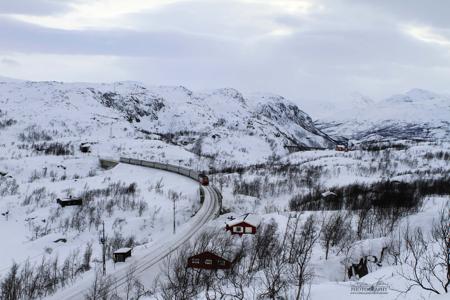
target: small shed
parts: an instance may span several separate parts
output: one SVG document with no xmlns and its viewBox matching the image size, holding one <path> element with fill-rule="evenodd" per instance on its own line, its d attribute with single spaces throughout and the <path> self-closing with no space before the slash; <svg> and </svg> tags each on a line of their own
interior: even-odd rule
<svg viewBox="0 0 450 300">
<path fill-rule="evenodd" d="M 79 148 L 82 153 L 87 153 L 91 152 L 91 144 L 89 143 L 82 143 Z"/>
<path fill-rule="evenodd" d="M 232 220 L 226 223 L 226 230 L 231 232 L 231 234 L 236 234 L 241 236 L 244 234 L 255 234 L 260 222 L 259 218 L 255 215 L 251 214 L 244 214 L 244 215 L 238 218 Z"/>
<path fill-rule="evenodd" d="M 65 198 L 61 199 L 59 198 L 58 197 L 57 202 L 61 207 L 70 206 L 81 206 L 82 204 L 82 198 L 78 197 L 75 197 L 69 196 L 69 198 Z"/>
<path fill-rule="evenodd" d="M 125 261 L 127 257 L 131 257 L 131 254 L 132 248 L 127 248 L 121 248 L 115 251 L 114 250 L 113 257 L 114 262 L 125 262 Z"/>
<path fill-rule="evenodd" d="M 224 258 L 209 251 L 206 251 L 199 254 L 192 256 L 188 258 L 187 267 L 191 268 L 215 270 L 220 269 L 230 269 L 232 265 L 230 261 Z"/>
</svg>

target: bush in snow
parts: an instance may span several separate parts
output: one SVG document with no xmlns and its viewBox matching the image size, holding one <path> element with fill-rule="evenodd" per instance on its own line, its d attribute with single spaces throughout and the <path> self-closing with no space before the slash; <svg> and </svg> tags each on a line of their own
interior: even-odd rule
<svg viewBox="0 0 450 300">
<path fill-rule="evenodd" d="M 407 288 L 399 292 L 406 294 L 413 289 L 417 287 L 436 294 L 442 294 L 450 292 L 450 280 L 447 267 L 449 257 L 447 241 L 450 235 L 450 210 L 447 204 L 441 211 L 439 216 L 434 220 L 430 237 L 419 227 L 413 230 L 407 229 L 403 237 L 404 249 L 401 256 L 400 263 L 401 267 L 399 273 L 408 283 Z"/>
<path fill-rule="evenodd" d="M 63 287 L 74 281 L 80 274 L 88 270 L 92 251 L 91 244 L 88 244 L 85 251 L 84 255 L 80 257 L 79 251 L 71 252 L 64 261 L 60 262 L 58 257 L 52 258 L 48 258 L 44 257 L 41 262 L 33 264 L 27 261 L 20 267 L 16 262 L 11 267 L 8 274 L 1 279 L 0 284 L 0 299 L 13 300 L 27 299 L 28 300 L 44 298 L 55 293 L 58 289 Z"/>
<path fill-rule="evenodd" d="M 43 141 L 48 141 L 52 140 L 52 136 L 56 136 L 57 132 L 56 130 L 50 131 L 43 130 L 43 129 L 36 125 L 32 125 L 26 128 L 25 128 L 23 132 L 19 134 L 19 140 L 23 142 L 34 143 L 34 142 Z"/>
<path fill-rule="evenodd" d="M 70 143 L 64 144 L 57 142 L 52 143 L 48 143 L 44 142 L 45 143 L 36 144 L 32 144 L 32 148 L 35 152 L 42 153 L 46 155 L 73 155 L 74 153 L 74 147 Z"/>
<path fill-rule="evenodd" d="M 16 181 L 15 179 L 0 177 L 0 196 L 2 196 L 15 195 L 18 191 L 19 186 Z"/>
</svg>

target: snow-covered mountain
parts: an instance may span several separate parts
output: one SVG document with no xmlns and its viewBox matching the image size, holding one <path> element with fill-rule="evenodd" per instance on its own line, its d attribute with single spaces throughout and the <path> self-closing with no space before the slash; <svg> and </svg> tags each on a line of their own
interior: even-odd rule
<svg viewBox="0 0 450 300">
<path fill-rule="evenodd" d="M 371 141 L 404 139 L 433 140 L 450 138 L 450 96 L 440 95 L 429 91 L 418 89 L 413 89 L 405 93 L 392 96 L 384 100 L 376 102 L 362 96 L 355 96 L 343 108 L 335 107 L 333 112 L 324 113 L 318 116 L 318 120 L 315 124 L 322 130 L 331 135 L 363 141 Z"/>
<path fill-rule="evenodd" d="M 285 144 L 319 148 L 329 148 L 334 146 L 334 140 L 316 128 L 311 118 L 294 104 L 280 96 L 264 94 L 254 94 L 246 96 L 233 89 L 227 88 L 204 92 L 193 92 L 183 87 L 163 86 L 153 87 L 134 82 L 120 82 L 107 84 L 70 83 L 52 82 L 2 82 L 0 88 L 1 119 L 13 119 L 15 125 L 2 129 L 2 140 L 16 141 L 19 135 L 34 127 L 47 132 L 55 139 L 100 142 L 113 138 L 162 139 L 170 144 L 179 145 L 190 151 L 223 160 L 251 161 L 255 162 L 264 160 L 273 155 L 282 155 L 286 153 Z"/>
</svg>

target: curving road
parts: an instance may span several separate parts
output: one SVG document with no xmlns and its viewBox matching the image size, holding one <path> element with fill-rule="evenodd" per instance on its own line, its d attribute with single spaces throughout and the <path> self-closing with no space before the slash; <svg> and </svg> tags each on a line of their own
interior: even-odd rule
<svg viewBox="0 0 450 300">
<path fill-rule="evenodd" d="M 216 217 L 220 212 L 222 196 L 216 187 L 210 185 L 203 188 L 205 192 L 205 197 L 201 207 L 194 217 L 174 235 L 162 243 L 146 250 L 146 254 L 137 257 L 136 271 L 135 273 L 136 277 L 142 277 L 150 269 L 154 268 L 170 254 L 178 249 L 185 243 L 198 233 L 205 224 Z M 76 281 L 73 285 L 59 291 L 55 294 L 46 298 L 54 300 L 69 299 L 77 300 L 82 299 L 93 283 L 94 277 L 92 270 L 89 275 L 83 277 Z M 194 179 L 198 174 L 194 171 L 172 165 L 162 164 L 152 162 L 142 163 L 143 161 L 121 158 L 119 162 L 148 167 L 155 167 L 154 164 L 157 164 L 156 168 L 180 174 Z M 126 280 L 128 267 L 124 267 L 114 272 L 114 286 L 120 287 L 126 284 Z"/>
</svg>

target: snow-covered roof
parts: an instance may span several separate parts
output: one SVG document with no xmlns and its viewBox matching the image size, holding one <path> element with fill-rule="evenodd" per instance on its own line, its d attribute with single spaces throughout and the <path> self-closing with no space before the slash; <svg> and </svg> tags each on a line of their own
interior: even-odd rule
<svg viewBox="0 0 450 300">
<path fill-rule="evenodd" d="M 226 223 L 229 226 L 233 226 L 242 222 L 244 222 L 256 227 L 259 225 L 260 221 L 260 217 L 254 214 L 245 214 L 243 215 L 242 215 L 233 219 Z"/>
<path fill-rule="evenodd" d="M 121 248 L 114 251 L 114 254 L 117 254 L 126 253 L 132 250 L 132 248 L 124 247 L 125 248 Z"/>
<path fill-rule="evenodd" d="M 329 191 L 325 191 L 327 192 L 323 192 L 321 195 L 322 197 L 335 196 L 336 196 L 336 193 Z"/>
<path fill-rule="evenodd" d="M 66 201 L 81 200 L 83 199 L 79 197 L 70 197 L 68 198 L 58 198 L 57 201 L 65 202 Z"/>
</svg>

